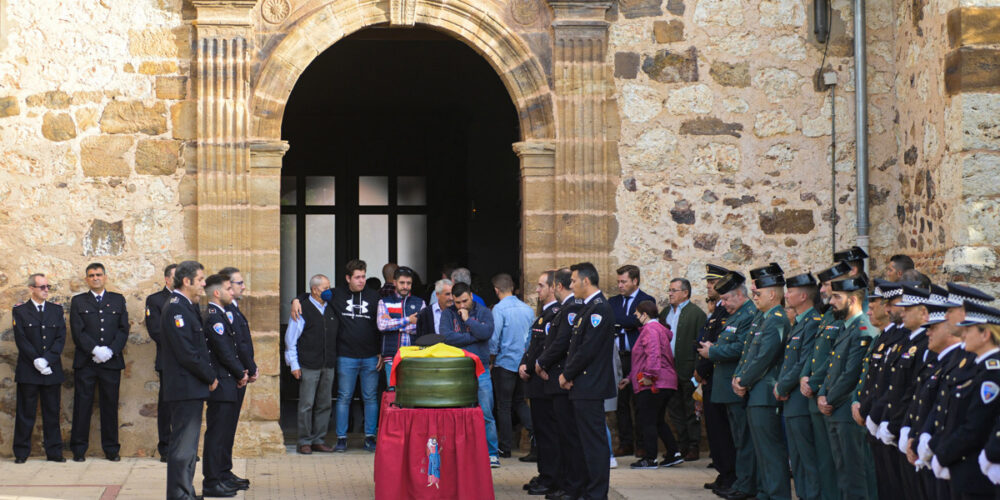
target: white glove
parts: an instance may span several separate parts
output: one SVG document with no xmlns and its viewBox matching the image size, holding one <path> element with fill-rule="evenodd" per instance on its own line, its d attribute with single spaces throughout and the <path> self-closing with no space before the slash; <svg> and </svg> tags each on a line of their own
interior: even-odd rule
<svg viewBox="0 0 1000 500">
<path fill-rule="evenodd" d="M 992 483 L 996 485 L 1000 485 L 1000 464 L 993 464 L 991 463 L 986 474 L 986 475 Z"/>
<path fill-rule="evenodd" d="M 94 354 L 93 360 L 97 363 L 103 363 L 107 361 L 112 357 L 113 353 L 110 349 L 104 346 L 97 346 L 92 350 L 92 354 Z"/>
<path fill-rule="evenodd" d="M 111 359 L 114 355 L 114 353 L 109 347 L 103 346 L 102 349 L 105 354 L 104 356 L 104 360 L 105 362 Z"/>
<path fill-rule="evenodd" d="M 877 434 L 877 426 L 871 418 L 872 417 L 868 416 L 865 422 L 867 428 L 870 434 L 875 438 Z"/>
<path fill-rule="evenodd" d="M 935 455 L 932 459 L 932 462 L 931 462 L 935 477 L 942 480 L 950 480 L 950 470 L 946 467 L 942 467 Z"/>
<path fill-rule="evenodd" d="M 928 463 L 930 462 L 933 454 L 932 450 L 929 447 L 929 442 L 931 438 L 931 435 L 927 433 L 922 433 L 919 439 L 917 451 L 919 457 L 923 462 Z"/>
<path fill-rule="evenodd" d="M 985 450 L 982 450 L 978 456 L 978 462 L 980 469 L 984 475 L 988 475 L 988 471 L 990 464 L 989 460 L 987 459 L 985 454 Z"/>
<path fill-rule="evenodd" d="M 919 470 L 928 468 L 928 464 L 921 459 L 919 457 L 915 463 L 916 470 L 920 471 Z"/>
<path fill-rule="evenodd" d="M 45 368 L 49 368 L 49 362 L 45 359 L 41 357 L 34 359 L 33 363 L 35 368 L 40 372 L 43 372 Z"/>
<path fill-rule="evenodd" d="M 878 429 L 878 433 L 876 437 L 881 440 L 884 444 L 889 445 L 895 445 L 895 436 L 891 434 L 888 428 L 888 422 L 884 421 L 879 424 Z"/>
<path fill-rule="evenodd" d="M 42 371 L 41 369 L 41 374 L 47 376 L 52 374 L 53 372 L 51 368 L 52 367 L 46 366 Z"/>
<path fill-rule="evenodd" d="M 906 454 L 907 446 L 909 439 L 910 426 L 903 426 L 900 431 L 900 436 L 898 442 L 898 448 L 901 453 Z"/>
</svg>

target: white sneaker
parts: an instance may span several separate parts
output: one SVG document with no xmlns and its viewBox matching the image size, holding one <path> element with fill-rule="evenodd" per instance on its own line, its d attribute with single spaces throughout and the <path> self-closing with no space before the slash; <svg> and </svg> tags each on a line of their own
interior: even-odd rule
<svg viewBox="0 0 1000 500">
<path fill-rule="evenodd" d="M 616 458 L 613 456 L 611 456 L 610 461 L 610 469 L 615 469 L 619 466 L 618 465 Z"/>
<path fill-rule="evenodd" d="M 500 465 L 500 460 L 498 456 L 490 456 L 490 467 L 493 468 L 500 468 L 501 464 Z"/>
</svg>

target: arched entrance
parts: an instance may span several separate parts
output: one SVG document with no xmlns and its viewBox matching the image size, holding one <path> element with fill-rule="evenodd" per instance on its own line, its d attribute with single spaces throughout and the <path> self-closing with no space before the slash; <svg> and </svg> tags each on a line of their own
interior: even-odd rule
<svg viewBox="0 0 1000 500">
<path fill-rule="evenodd" d="M 612 272 L 611 250 L 615 235 L 614 195 L 617 178 L 617 113 L 606 55 L 608 2 L 521 0 L 495 3 L 466 0 L 293 0 L 193 0 L 196 30 L 192 74 L 197 121 L 194 155 L 197 202 L 188 212 L 196 232 L 187 238 L 196 243 L 197 258 L 212 269 L 231 264 L 244 269 L 250 294 L 244 302 L 252 323 L 262 377 L 249 391 L 236 452 L 249 455 L 283 451 L 279 419 L 280 236 L 282 159 L 289 146 L 281 137 L 282 121 L 289 96 L 303 72 L 318 55 L 343 38 L 371 26 L 428 27 L 463 42 L 481 56 L 497 74 L 515 108 L 521 137 L 512 145 L 520 161 L 519 179 L 522 197 L 520 266 L 527 278 L 561 263 L 590 260 L 604 273 Z"/>
</svg>

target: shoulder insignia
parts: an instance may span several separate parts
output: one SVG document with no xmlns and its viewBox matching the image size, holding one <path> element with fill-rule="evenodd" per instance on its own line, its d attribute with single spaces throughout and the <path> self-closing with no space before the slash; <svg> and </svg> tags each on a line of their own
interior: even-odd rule
<svg viewBox="0 0 1000 500">
<path fill-rule="evenodd" d="M 865 339 L 861 340 L 860 345 L 863 347 L 867 345 L 868 344 L 868 340 L 863 340 Z"/>
<path fill-rule="evenodd" d="M 777 311 L 773 314 L 778 317 L 782 317 L 783 316 L 781 312 Z"/>
<path fill-rule="evenodd" d="M 179 303 L 179 301 L 178 297 L 174 296 L 175 297 L 171 297 L 170 302 L 170 303 L 174 304 Z"/>
<path fill-rule="evenodd" d="M 210 314 L 214 314 L 218 312 L 218 309 L 213 306 L 210 305 L 207 309 L 207 313 Z"/>
<path fill-rule="evenodd" d="M 885 345 L 884 341 L 883 343 L 881 343 L 877 349 L 878 351 L 882 351 L 884 349 Z"/>
<path fill-rule="evenodd" d="M 862 332 L 863 331 L 867 330 L 867 326 L 862 326 L 859 328 Z"/>
<path fill-rule="evenodd" d="M 226 313 L 225 313 L 228 320 L 231 324 L 234 322 L 234 316 L 232 312 L 230 311 L 226 311 Z"/>
<path fill-rule="evenodd" d="M 1000 394 L 1000 386 L 996 383 L 992 381 L 986 381 L 981 384 L 980 394 L 983 404 L 988 404 L 995 400 L 998 394 Z"/>
<path fill-rule="evenodd" d="M 912 355 L 916 353 L 918 349 L 917 346 L 911 346 L 909 350 L 908 349 L 908 354 Z"/>
<path fill-rule="evenodd" d="M 145 315 L 146 317 L 150 316 L 150 310 L 147 306 L 147 308 L 145 308 Z"/>
<path fill-rule="evenodd" d="M 962 358 L 959 364 L 959 368 L 963 368 L 965 365 L 967 361 L 967 358 Z"/>
<path fill-rule="evenodd" d="M 813 320 L 816 321 L 821 321 L 821 317 L 817 316 L 818 317 L 813 317 Z"/>
<path fill-rule="evenodd" d="M 215 323 L 213 326 L 213 330 L 219 335 L 223 335 L 225 330 L 223 325 L 220 321 L 219 323 Z"/>
<path fill-rule="evenodd" d="M 576 313 L 574 312 L 570 312 L 567 316 L 568 322 L 571 324 L 575 324 Z"/>
<path fill-rule="evenodd" d="M 184 320 L 182 315 L 175 315 L 174 318 L 175 322 L 175 326 L 179 328 L 184 327 Z"/>
<path fill-rule="evenodd" d="M 987 359 L 985 363 L 985 366 L 987 370 L 996 370 L 1000 369 L 1000 360 L 994 359 Z"/>
<path fill-rule="evenodd" d="M 16 318 L 14 318 L 13 320 L 12 318 L 13 324 L 13 326 L 16 326 Z"/>
<path fill-rule="evenodd" d="M 544 319 L 543 318 L 539 317 L 536 323 L 538 325 L 542 325 L 544 321 Z"/>
<path fill-rule="evenodd" d="M 590 321 L 593 327 L 597 327 L 601 322 L 603 318 L 602 317 L 601 315 L 597 314 L 591 314 L 590 319 Z"/>
</svg>

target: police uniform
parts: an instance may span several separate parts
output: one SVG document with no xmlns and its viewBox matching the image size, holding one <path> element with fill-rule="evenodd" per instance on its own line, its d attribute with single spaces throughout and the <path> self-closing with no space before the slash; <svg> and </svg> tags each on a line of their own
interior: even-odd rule
<svg viewBox="0 0 1000 500">
<path fill-rule="evenodd" d="M 31 434 L 34 427 L 37 408 L 40 400 L 42 414 L 44 447 L 47 458 L 54 461 L 66 461 L 62 456 L 63 442 L 59 424 L 61 385 L 65 378 L 61 364 L 61 355 L 66 339 L 66 328 L 62 306 L 51 302 L 43 302 L 40 309 L 30 300 L 13 308 L 13 333 L 18 352 L 14 378 L 16 385 L 16 410 L 13 441 L 13 451 L 16 461 L 23 461 L 31 452 Z M 42 374 L 35 364 L 35 359 L 44 359 L 51 371 L 48 375 Z"/>
<path fill-rule="evenodd" d="M 577 428 L 587 474 L 587 480 L 580 498 L 591 500 L 607 499 L 609 488 L 609 454 L 604 411 L 604 400 L 616 396 L 617 388 L 612 357 L 614 350 L 613 310 L 599 290 L 586 299 L 576 316 L 573 324 L 572 335 L 563 372 L 564 379 L 573 383 L 569 396 L 577 422 Z"/>
<path fill-rule="evenodd" d="M 83 460 L 89 445 L 90 426 L 95 388 L 99 393 L 100 424 L 102 449 L 108 459 L 117 460 L 119 456 L 118 423 L 119 391 L 121 372 L 125 367 L 123 352 L 130 330 L 125 299 L 121 294 L 104 290 L 99 301 L 91 291 L 76 295 L 71 299 L 70 316 L 70 327 L 75 346 L 74 364 L 74 406 L 70 445 L 75 460 Z M 110 348 L 113 354 L 110 359 L 102 363 L 94 362 L 92 350 L 99 346 Z"/>
<path fill-rule="evenodd" d="M 796 315 L 795 323 L 787 337 L 784 353 L 784 359 L 775 386 L 775 392 L 785 399 L 782 407 L 790 461 L 795 480 L 795 491 L 798 498 L 805 500 L 812 500 L 820 498 L 820 481 L 817 466 L 815 443 L 810 416 L 808 399 L 799 391 L 799 375 L 815 344 L 821 317 L 814 307 L 810 308 Z M 818 283 L 810 273 L 789 277 L 786 281 L 786 288 L 809 287 L 818 287 Z"/>
<path fill-rule="evenodd" d="M 233 489 L 222 471 L 232 471 L 232 462 L 226 463 L 226 456 L 231 457 L 231 447 L 227 454 L 226 446 L 232 441 L 237 428 L 233 425 L 238 419 L 239 407 L 237 403 L 238 381 L 244 377 L 244 367 L 238 358 L 236 333 L 232 325 L 235 316 L 216 303 L 209 303 L 203 325 L 203 330 L 207 340 L 211 360 L 219 386 L 209 394 L 206 413 L 206 426 L 203 457 L 203 490 L 214 491 Z"/>
<path fill-rule="evenodd" d="M 816 339 L 811 353 L 803 366 L 800 378 L 808 377 L 807 384 L 812 391 L 808 401 L 816 454 L 816 465 L 820 481 L 820 495 L 823 500 L 834 500 L 839 498 L 840 481 L 838 479 L 830 442 L 827 420 L 819 410 L 817 403 L 817 396 L 829 368 L 829 357 L 843 322 L 835 318 L 832 307 L 827 307 L 821 317 L 817 330 Z M 841 261 L 831 267 L 817 273 L 817 280 L 821 283 L 829 282 L 851 272 L 851 267 Z"/>
<path fill-rule="evenodd" d="M 864 359 L 877 334 L 863 311 L 843 322 L 843 330 L 838 334 L 829 358 L 829 368 L 816 398 L 825 396 L 828 404 L 833 407 L 833 414 L 826 417 L 831 448 L 840 485 L 841 499 L 863 499 L 876 497 L 875 479 L 870 449 L 865 443 L 864 430 L 854 422 L 851 408 L 863 367 Z M 830 285 L 834 291 L 852 291 L 867 288 L 867 278 L 862 276 L 834 282 Z"/>
<path fill-rule="evenodd" d="M 546 337 L 550 332 L 552 321 L 561 308 L 559 301 L 553 301 L 545 306 L 541 314 L 532 325 L 529 342 L 520 364 L 525 366 L 529 378 L 525 384 L 525 396 L 530 399 L 530 409 L 536 443 L 538 479 L 534 492 L 554 492 L 558 490 L 557 480 L 561 466 L 561 458 L 558 439 L 558 430 L 552 404 L 552 396 L 545 394 L 544 382 L 534 371 L 535 361 L 542 352 Z"/>
<path fill-rule="evenodd" d="M 250 326 L 248 320 L 239 307 L 235 299 L 225 309 L 227 316 L 231 313 L 233 318 L 232 325 L 235 332 L 237 347 L 237 357 L 251 378 L 259 372 L 254 357 L 254 350 Z M 244 483 L 249 487 L 249 481 L 235 475 L 232 471 L 232 449 L 234 445 L 235 432 L 225 444 L 223 462 L 227 467 L 222 472 L 222 476 L 235 483 Z M 237 388 L 237 411 L 232 414 L 231 428 L 235 431 L 237 427 L 247 388 L 245 385 L 244 387 Z"/>
<path fill-rule="evenodd" d="M 729 492 L 739 498 L 756 495 L 757 489 L 757 474 L 753 446 L 749 433 L 746 411 L 746 401 L 733 392 L 731 382 L 743 351 L 744 342 L 750 331 L 752 322 L 758 311 L 754 304 L 749 299 L 727 318 L 725 327 L 719 336 L 718 342 L 709 349 L 709 358 L 714 364 L 711 401 L 718 404 L 725 404 L 736 453 L 735 473 L 736 478 Z M 744 285 L 746 279 L 739 272 L 731 272 L 714 285 L 716 290 L 721 296 Z"/>
<path fill-rule="evenodd" d="M 562 373 L 572 336 L 574 322 L 582 304 L 571 294 L 562 301 L 560 309 L 554 314 L 549 326 L 549 334 L 545 336 L 542 351 L 535 361 L 537 366 L 546 372 L 548 379 L 543 381 L 543 392 L 551 398 L 554 418 L 558 430 L 557 439 L 562 461 L 555 486 L 571 498 L 578 498 L 582 493 L 586 483 L 587 473 L 577 427 L 577 423 L 569 397 L 569 392 L 559 386 L 559 377 Z"/>
<path fill-rule="evenodd" d="M 204 401 L 209 397 L 210 387 L 216 379 L 216 371 L 212 364 L 198 306 L 178 291 L 174 291 L 163 310 L 161 327 L 163 344 L 162 367 L 165 396 L 171 411 L 171 434 L 169 440 L 167 469 L 166 498 L 170 500 L 190 500 L 196 498 L 193 484 Z"/>
<path fill-rule="evenodd" d="M 158 431 L 158 451 L 162 461 L 166 460 L 168 448 L 168 441 L 170 430 L 169 408 L 163 398 L 161 339 L 161 318 L 163 308 L 173 293 L 165 287 L 159 291 L 148 296 L 145 303 L 145 326 L 150 337 L 156 345 L 156 351 L 154 368 L 161 382 L 158 391 L 157 427 Z"/>
<path fill-rule="evenodd" d="M 696 356 L 695 371 L 701 378 L 702 405 L 710 456 L 718 475 L 714 481 L 705 485 L 706 488 L 722 490 L 728 490 L 735 480 L 735 450 L 725 404 L 712 402 L 712 393 L 714 366 L 713 362 L 700 356 Z M 716 342 L 725 326 L 729 314 L 719 301 L 699 333 L 694 346 L 696 351 L 703 342 Z M 730 271 L 720 266 L 708 264 L 705 279 L 718 280 Z"/>
</svg>

